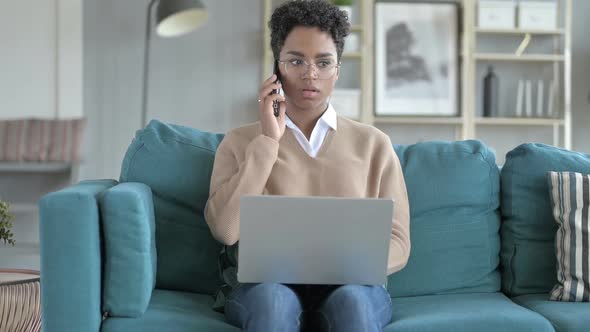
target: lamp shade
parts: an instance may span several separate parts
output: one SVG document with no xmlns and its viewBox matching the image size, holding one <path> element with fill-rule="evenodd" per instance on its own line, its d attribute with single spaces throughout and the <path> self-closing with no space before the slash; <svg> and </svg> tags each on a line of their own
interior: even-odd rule
<svg viewBox="0 0 590 332">
<path fill-rule="evenodd" d="M 207 20 L 207 12 L 200 0 L 160 0 L 157 10 L 157 26 L 156 30 L 159 35 L 165 37 L 172 37 L 181 35 L 189 32 L 197 28 Z"/>
</svg>

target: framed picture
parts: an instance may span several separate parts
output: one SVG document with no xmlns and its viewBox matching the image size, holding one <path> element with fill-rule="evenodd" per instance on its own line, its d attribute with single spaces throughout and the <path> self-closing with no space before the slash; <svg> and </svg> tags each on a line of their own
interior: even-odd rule
<svg viewBox="0 0 590 332">
<path fill-rule="evenodd" d="M 377 3 L 375 9 L 375 111 L 377 115 L 434 116 L 459 116 L 458 98 L 458 44 L 459 10 L 457 4 L 441 2 L 435 3 L 413 2 L 397 2 Z"/>
</svg>

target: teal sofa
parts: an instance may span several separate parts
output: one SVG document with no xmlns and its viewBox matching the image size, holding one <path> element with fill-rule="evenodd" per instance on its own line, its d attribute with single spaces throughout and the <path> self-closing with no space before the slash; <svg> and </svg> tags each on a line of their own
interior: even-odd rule
<svg viewBox="0 0 590 332">
<path fill-rule="evenodd" d="M 83 332 L 238 331 L 225 321 L 223 315 L 212 310 L 213 295 L 220 283 L 217 260 L 221 247 L 212 237 L 203 216 L 215 152 L 224 136 L 152 120 L 146 128 L 138 131 L 124 158 L 119 179 L 83 181 L 65 189 L 45 195 L 40 201 L 41 274 L 43 330 L 47 332 Z M 388 278 L 388 287 L 394 306 L 393 321 L 384 331 L 519 331 L 590 331 L 590 303 L 565 303 L 548 301 L 548 292 L 556 282 L 553 240 L 555 232 L 545 174 L 550 170 L 569 170 L 590 172 L 590 156 L 540 144 L 523 144 L 510 152 L 501 171 L 496 165 L 494 153 L 480 141 L 431 142 L 395 147 L 404 171 L 410 203 L 412 252 L 406 268 Z"/>
</svg>

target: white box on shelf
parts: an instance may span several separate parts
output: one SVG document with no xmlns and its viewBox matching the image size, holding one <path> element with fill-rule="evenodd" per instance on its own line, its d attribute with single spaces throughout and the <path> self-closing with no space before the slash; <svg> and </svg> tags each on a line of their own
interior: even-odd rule
<svg viewBox="0 0 590 332">
<path fill-rule="evenodd" d="M 479 0 L 478 15 L 478 28 L 495 29 L 515 29 L 515 21 L 516 3 L 513 1 L 489 1 Z"/>
<path fill-rule="evenodd" d="M 553 30 L 557 28 L 557 2 L 551 1 L 523 1 L 519 3 L 518 27 L 524 29 Z"/>
<path fill-rule="evenodd" d="M 360 89 L 349 89 L 339 88 L 333 90 L 330 102 L 338 114 L 345 117 L 357 120 L 360 118 L 360 96 L 361 92 Z"/>
</svg>

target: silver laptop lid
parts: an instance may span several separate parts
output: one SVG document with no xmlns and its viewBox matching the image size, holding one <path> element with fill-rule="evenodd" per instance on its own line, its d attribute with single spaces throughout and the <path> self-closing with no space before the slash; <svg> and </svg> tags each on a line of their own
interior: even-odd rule
<svg viewBox="0 0 590 332">
<path fill-rule="evenodd" d="M 379 285 L 385 283 L 393 213 L 393 200 L 387 199 L 270 196 L 261 195 L 259 196 L 242 196 L 240 204 L 240 237 L 238 275 L 238 280 L 243 283 L 262 282 L 272 282 L 302 284 L 356 284 Z"/>
</svg>

